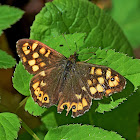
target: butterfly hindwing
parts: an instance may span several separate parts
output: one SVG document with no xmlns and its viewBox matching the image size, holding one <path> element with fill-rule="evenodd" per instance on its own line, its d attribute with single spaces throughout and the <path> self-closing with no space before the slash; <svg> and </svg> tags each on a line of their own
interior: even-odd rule
<svg viewBox="0 0 140 140">
<path fill-rule="evenodd" d="M 92 99 L 89 95 L 88 93 L 84 88 L 84 86 L 81 80 L 77 74 L 76 76 L 76 72 L 72 70 L 69 75 L 68 75 L 66 80 L 65 81 L 63 88 L 62 87 L 59 93 L 59 101 L 57 109 L 58 112 L 62 112 L 64 108 L 65 109 L 66 107 L 67 113 L 68 114 L 71 109 L 72 111 L 72 117 L 76 117 L 81 115 L 85 113 L 85 112 L 89 110 L 92 103 Z"/>
<path fill-rule="evenodd" d="M 29 73 L 34 74 L 38 73 L 45 69 L 46 68 L 52 67 L 58 63 L 65 58 L 63 55 L 52 49 L 46 45 L 38 41 L 29 39 L 19 39 L 17 43 L 17 51 L 19 55 L 21 58 L 22 62 L 25 67 L 25 68 Z"/>
</svg>

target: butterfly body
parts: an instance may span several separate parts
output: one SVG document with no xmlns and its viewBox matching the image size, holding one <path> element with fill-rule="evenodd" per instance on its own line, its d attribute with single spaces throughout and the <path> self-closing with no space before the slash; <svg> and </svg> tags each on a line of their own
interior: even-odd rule
<svg viewBox="0 0 140 140">
<path fill-rule="evenodd" d="M 108 96 L 116 92 L 120 92 L 125 86 L 125 81 L 124 77 L 117 72 L 107 67 L 98 65 L 81 62 L 76 62 L 76 52 L 67 59 L 66 57 L 54 50 L 39 41 L 27 39 L 22 39 L 17 42 L 17 51 L 22 60 L 23 64 L 28 72 L 35 75 L 31 80 L 30 84 L 30 88 L 32 96 L 35 102 L 36 102 L 41 106 L 50 107 L 50 106 L 58 104 L 57 109 L 58 112 L 62 112 L 67 106 L 67 115 L 71 109 L 72 111 L 72 116 L 75 117 L 82 115 L 87 111 L 88 111 L 92 103 L 92 99 L 101 99 L 105 96 Z"/>
</svg>

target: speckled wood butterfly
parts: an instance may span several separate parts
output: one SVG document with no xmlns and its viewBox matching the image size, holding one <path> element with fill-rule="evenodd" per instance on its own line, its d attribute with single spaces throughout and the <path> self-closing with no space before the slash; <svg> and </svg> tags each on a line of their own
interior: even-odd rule
<svg viewBox="0 0 140 140">
<path fill-rule="evenodd" d="M 58 52 L 44 44 L 40 42 L 35 40 L 26 39 L 22 39 L 17 42 L 17 51 L 22 60 L 22 62 L 26 70 L 30 73 L 35 75 L 31 80 L 30 85 L 30 90 L 33 98 L 35 102 L 37 102 L 40 106 L 49 107 L 58 104 L 57 111 L 61 113 L 65 107 L 67 110 L 67 115 L 72 108 L 72 117 L 76 117 L 83 114 L 88 111 L 92 103 L 92 99 L 96 100 L 97 99 L 102 99 L 103 96 L 108 96 L 116 92 L 120 92 L 124 88 L 126 83 L 125 78 L 115 71 L 108 67 L 99 65 L 91 64 L 83 62 L 76 62 L 76 53 L 67 58 Z"/>
</svg>

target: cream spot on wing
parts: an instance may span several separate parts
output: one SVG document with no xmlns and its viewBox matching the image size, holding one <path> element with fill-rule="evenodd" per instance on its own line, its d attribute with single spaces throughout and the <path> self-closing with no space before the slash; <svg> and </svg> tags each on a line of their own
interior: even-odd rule
<svg viewBox="0 0 140 140">
<path fill-rule="evenodd" d="M 32 57 L 34 58 L 38 58 L 39 56 L 40 55 L 36 52 L 34 53 L 33 53 Z"/>
<path fill-rule="evenodd" d="M 111 93 L 111 89 L 107 89 L 109 90 L 106 90 L 106 95 L 109 95 Z"/>
<path fill-rule="evenodd" d="M 49 98 L 48 94 L 45 93 L 43 97 L 42 103 L 49 103 Z"/>
<path fill-rule="evenodd" d="M 22 58 L 23 62 L 26 62 L 27 61 L 26 57 L 24 57 Z"/>
<path fill-rule="evenodd" d="M 95 73 L 98 75 L 102 75 L 102 71 L 99 67 L 98 70 L 97 68 Z"/>
<path fill-rule="evenodd" d="M 40 65 L 40 67 L 42 67 L 46 65 L 44 62 L 41 62 Z"/>
<path fill-rule="evenodd" d="M 120 80 L 118 76 L 119 75 L 115 76 L 115 81 L 116 79 L 119 83 L 120 81 Z"/>
<path fill-rule="evenodd" d="M 43 82 L 43 79 L 40 84 L 41 87 L 42 85 L 42 87 L 46 85 L 47 84 Z"/>
<path fill-rule="evenodd" d="M 95 67 L 92 67 L 90 73 L 90 74 L 94 74 Z"/>
<path fill-rule="evenodd" d="M 77 108 L 77 110 L 83 110 L 83 106 L 81 102 L 79 102 Z"/>
<path fill-rule="evenodd" d="M 24 43 L 22 49 L 25 55 L 28 55 L 30 52 L 31 51 L 27 49 L 27 45 L 28 46 L 30 47 L 29 43 L 25 43 L 25 45 Z"/>
<path fill-rule="evenodd" d="M 87 80 L 88 85 L 91 86 L 92 85 L 92 81 L 91 80 Z"/>
<path fill-rule="evenodd" d="M 84 99 L 83 97 L 82 102 L 83 107 L 87 106 L 88 104 L 85 98 Z"/>
<path fill-rule="evenodd" d="M 39 66 L 38 65 L 34 65 L 33 67 L 32 65 L 32 69 L 35 73 L 35 71 L 39 70 Z"/>
<path fill-rule="evenodd" d="M 44 47 L 43 47 L 38 51 L 42 54 L 45 54 L 46 51 Z"/>
<path fill-rule="evenodd" d="M 102 77 L 98 77 L 98 80 L 100 84 L 104 84 L 104 78 Z"/>
<path fill-rule="evenodd" d="M 81 94 L 79 95 L 80 94 L 75 94 L 75 95 L 77 99 L 81 99 Z"/>
<path fill-rule="evenodd" d="M 39 87 L 39 81 L 35 83 L 32 85 L 32 86 L 34 90 L 37 89 L 38 85 Z"/>
<path fill-rule="evenodd" d="M 33 43 L 32 47 L 32 51 L 34 51 L 38 45 L 37 43 Z"/>
<path fill-rule="evenodd" d="M 35 65 L 36 61 L 33 59 L 34 60 L 30 60 L 29 59 L 28 64 L 31 66 Z"/>
<path fill-rule="evenodd" d="M 97 80 L 95 79 L 93 79 L 93 83 L 96 84 L 97 82 Z"/>
<path fill-rule="evenodd" d="M 103 87 L 99 84 L 97 84 L 97 88 L 96 86 L 98 92 L 103 92 L 104 91 Z"/>
<path fill-rule="evenodd" d="M 109 80 L 109 85 L 110 87 L 114 87 L 118 85 L 119 84 L 117 80 L 113 81 Z"/>
<path fill-rule="evenodd" d="M 25 53 L 23 54 L 28 55 L 30 52 L 30 50 L 28 50 L 23 52 Z"/>
<path fill-rule="evenodd" d="M 84 85 L 82 88 L 82 90 L 87 91 Z"/>
<path fill-rule="evenodd" d="M 45 71 L 44 71 L 40 72 L 40 74 L 41 76 L 45 76 L 45 74 L 46 76 Z"/>
<path fill-rule="evenodd" d="M 24 43 L 23 46 L 27 48 L 28 45 L 29 47 L 29 43 Z"/>
<path fill-rule="evenodd" d="M 38 87 L 34 92 L 34 93 L 37 97 L 40 91 L 40 88 Z"/>
<path fill-rule="evenodd" d="M 97 91 L 98 90 L 94 87 L 90 87 L 90 90 L 91 94 L 95 94 Z"/>
<path fill-rule="evenodd" d="M 50 55 L 51 51 L 49 49 L 46 54 L 43 56 L 48 57 Z"/>
<path fill-rule="evenodd" d="M 109 67 L 108 70 L 106 72 L 106 79 L 109 79 L 111 76 L 111 69 Z"/>
</svg>

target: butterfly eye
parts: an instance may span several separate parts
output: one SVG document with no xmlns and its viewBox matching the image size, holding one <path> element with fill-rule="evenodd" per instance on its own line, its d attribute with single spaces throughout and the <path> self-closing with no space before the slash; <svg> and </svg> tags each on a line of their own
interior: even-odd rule
<svg viewBox="0 0 140 140">
<path fill-rule="evenodd" d="M 44 101 L 47 101 L 47 97 L 46 98 L 45 96 Z"/>
<path fill-rule="evenodd" d="M 73 104 L 72 109 L 76 109 L 76 106 L 74 105 Z"/>
<path fill-rule="evenodd" d="M 30 46 L 27 46 L 27 50 L 31 49 L 30 48 Z"/>
<path fill-rule="evenodd" d="M 64 105 L 63 108 L 66 109 L 67 109 L 67 105 Z"/>
<path fill-rule="evenodd" d="M 112 78 L 109 80 L 113 81 L 116 79 Z"/>
<path fill-rule="evenodd" d="M 37 95 L 40 97 L 41 97 L 41 94 Z"/>
</svg>

